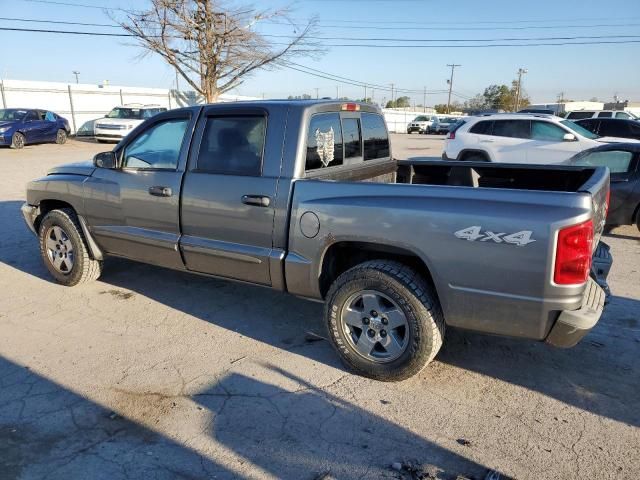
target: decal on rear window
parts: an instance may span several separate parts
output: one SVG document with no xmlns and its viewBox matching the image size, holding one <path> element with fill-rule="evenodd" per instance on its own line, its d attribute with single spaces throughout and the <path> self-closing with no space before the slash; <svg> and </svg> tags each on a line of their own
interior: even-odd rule
<svg viewBox="0 0 640 480">
<path fill-rule="evenodd" d="M 317 152 L 323 167 L 327 167 L 334 159 L 335 134 L 332 126 L 328 132 L 321 132 L 318 127 L 315 131 L 315 136 L 317 147 Z"/>
</svg>

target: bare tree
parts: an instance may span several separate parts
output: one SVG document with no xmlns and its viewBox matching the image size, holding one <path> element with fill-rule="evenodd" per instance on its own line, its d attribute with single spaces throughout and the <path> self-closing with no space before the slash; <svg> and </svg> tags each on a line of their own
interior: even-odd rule
<svg viewBox="0 0 640 480">
<path fill-rule="evenodd" d="M 151 7 L 147 10 L 120 10 L 120 17 L 116 14 L 113 19 L 125 30 L 136 38 L 137 42 L 149 53 L 157 53 L 174 67 L 190 86 L 205 97 L 207 102 L 215 102 L 219 95 L 240 85 L 245 77 L 259 69 L 284 65 L 287 59 L 296 56 L 312 56 L 321 53 L 320 45 L 311 41 L 316 22 L 315 17 L 300 28 L 289 20 L 289 9 L 269 10 L 258 10 L 252 7 L 233 7 L 220 0 L 151 0 Z M 291 36 L 281 35 L 273 42 L 266 37 L 272 38 L 255 30 L 261 22 L 290 23 L 295 29 Z"/>
</svg>

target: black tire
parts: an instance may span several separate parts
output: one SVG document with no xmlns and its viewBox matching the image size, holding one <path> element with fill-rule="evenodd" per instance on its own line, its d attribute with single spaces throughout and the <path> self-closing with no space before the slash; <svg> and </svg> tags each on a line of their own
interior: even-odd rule
<svg viewBox="0 0 640 480">
<path fill-rule="evenodd" d="M 41 257 L 47 269 L 57 282 L 66 286 L 71 286 L 96 280 L 102 272 L 102 262 L 95 260 L 91 257 L 81 228 L 77 217 L 73 209 L 67 208 L 66 209 L 52 210 L 46 214 L 39 226 L 39 240 Z M 71 263 L 72 267 L 63 272 L 55 267 L 51 258 L 51 251 L 62 251 L 47 248 L 47 242 L 52 240 L 50 233 L 55 226 L 61 228 L 72 248 L 73 257 Z"/>
<path fill-rule="evenodd" d="M 55 143 L 61 145 L 66 143 L 67 139 L 67 133 L 64 129 L 60 129 L 57 131 Z"/>
<path fill-rule="evenodd" d="M 26 141 L 25 143 L 25 138 L 23 134 L 19 132 L 15 132 L 12 137 L 12 141 L 10 147 L 13 149 L 20 149 L 24 148 Z"/>
<path fill-rule="evenodd" d="M 98 139 L 95 140 L 99 143 L 106 143 L 106 140 Z"/>
<path fill-rule="evenodd" d="M 325 318 L 332 344 L 346 365 L 361 375 L 381 381 L 398 381 L 406 379 L 416 374 L 431 362 L 441 348 L 444 336 L 445 324 L 437 296 L 420 275 L 409 267 L 395 261 L 375 260 L 360 264 L 341 274 L 333 283 L 328 293 L 325 308 Z M 406 317 L 408 327 L 406 348 L 399 357 L 386 363 L 382 363 L 367 359 L 357 352 L 346 336 L 341 318 L 342 312 L 350 298 L 359 292 L 370 290 L 380 292 L 393 301 Z"/>
<path fill-rule="evenodd" d="M 464 155 L 462 159 L 463 161 L 476 162 L 489 162 L 489 161 L 488 157 L 484 154 L 476 152 L 471 152 L 473 153 L 468 153 Z"/>
</svg>

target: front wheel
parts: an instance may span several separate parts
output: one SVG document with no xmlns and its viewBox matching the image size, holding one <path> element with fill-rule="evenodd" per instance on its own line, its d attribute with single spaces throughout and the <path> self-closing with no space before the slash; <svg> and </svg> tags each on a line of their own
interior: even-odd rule
<svg viewBox="0 0 640 480">
<path fill-rule="evenodd" d="M 384 381 L 399 381 L 413 376 L 431 362 L 441 347 L 444 335 L 444 320 L 436 295 L 419 274 L 410 268 L 394 261 L 376 260 L 357 265 L 339 276 L 328 291 L 325 314 L 331 341 L 346 365 L 366 377 Z"/>
<path fill-rule="evenodd" d="M 73 209 L 53 210 L 46 214 L 39 227 L 39 236 L 41 256 L 46 267 L 57 282 L 67 286 L 72 286 L 97 279 L 100 275 L 102 270 L 102 262 L 91 258 L 77 217 Z"/>
<path fill-rule="evenodd" d="M 65 144 L 67 140 L 67 134 L 65 130 L 64 129 L 60 129 L 57 131 L 55 143 L 58 144 Z"/>
<path fill-rule="evenodd" d="M 15 132 L 12 137 L 11 148 L 16 149 L 20 149 L 24 148 L 25 144 L 25 138 L 23 134 L 19 132 Z"/>
</svg>

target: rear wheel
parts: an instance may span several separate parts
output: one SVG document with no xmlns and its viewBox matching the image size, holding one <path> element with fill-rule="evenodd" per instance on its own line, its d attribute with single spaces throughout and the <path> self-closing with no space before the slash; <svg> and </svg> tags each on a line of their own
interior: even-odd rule
<svg viewBox="0 0 640 480">
<path fill-rule="evenodd" d="M 56 137 L 56 141 L 55 139 L 56 144 L 62 144 L 66 143 L 67 139 L 67 134 L 65 130 L 63 129 L 58 129 Z"/>
<path fill-rule="evenodd" d="M 15 132 L 12 137 L 11 148 L 16 149 L 20 149 L 24 148 L 25 144 L 25 138 L 23 134 L 19 132 Z"/>
<path fill-rule="evenodd" d="M 39 227 L 39 235 L 41 256 L 46 267 L 57 282 L 67 286 L 72 286 L 97 279 L 100 275 L 102 270 L 102 262 L 92 259 L 87 248 L 85 239 L 75 212 L 71 209 L 53 210 L 46 214 Z"/>
<path fill-rule="evenodd" d="M 421 277 L 411 268 L 393 261 L 377 260 L 361 264 L 340 275 L 331 287 L 327 297 L 325 315 L 332 343 L 346 365 L 364 376 L 384 381 L 399 381 L 415 375 L 433 359 L 441 347 L 444 334 L 444 321 L 436 295 Z"/>
</svg>

